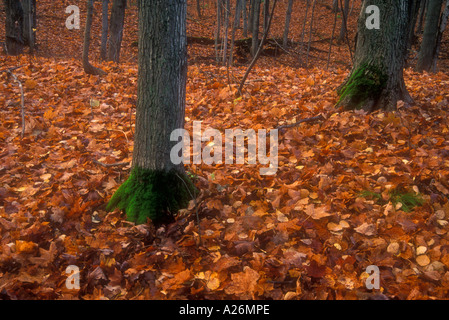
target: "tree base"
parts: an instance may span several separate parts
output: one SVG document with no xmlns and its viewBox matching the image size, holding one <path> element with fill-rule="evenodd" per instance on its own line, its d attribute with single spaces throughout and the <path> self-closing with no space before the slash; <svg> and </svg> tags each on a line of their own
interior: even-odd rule
<svg viewBox="0 0 449 320">
<path fill-rule="evenodd" d="M 341 107 L 347 110 L 364 110 L 368 112 L 372 112 L 379 109 L 388 111 L 392 111 L 396 110 L 398 101 L 401 100 L 408 104 L 413 104 L 414 102 L 406 89 L 403 77 L 394 77 L 386 75 L 378 68 L 372 65 L 362 64 L 352 72 L 350 76 L 345 82 L 337 91 L 340 98 L 336 107 Z"/>
<path fill-rule="evenodd" d="M 337 92 L 340 98 L 337 104 L 338 107 L 343 107 L 348 110 L 359 109 L 363 109 L 368 111 L 372 111 L 373 107 L 376 103 L 386 85 L 388 78 L 380 69 L 372 65 L 363 64 L 353 71 L 352 73 L 345 83 L 339 88 Z"/>
<path fill-rule="evenodd" d="M 83 66 L 84 70 L 87 74 L 104 76 L 105 75 L 108 73 L 99 68 L 95 67 L 88 62 L 83 62 Z"/>
<path fill-rule="evenodd" d="M 128 220 L 139 224 L 146 223 L 149 218 L 154 222 L 164 222 L 173 219 L 173 215 L 180 209 L 185 208 L 197 190 L 188 176 L 173 169 L 169 172 L 163 171 L 156 171 L 133 168 L 129 177 L 119 188 L 112 197 L 106 207 L 108 211 L 118 208 L 125 212 Z"/>
</svg>

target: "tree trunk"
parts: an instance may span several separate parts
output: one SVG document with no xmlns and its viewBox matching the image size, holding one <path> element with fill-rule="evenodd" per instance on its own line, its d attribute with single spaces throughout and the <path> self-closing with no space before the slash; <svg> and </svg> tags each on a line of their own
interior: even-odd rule
<svg viewBox="0 0 449 320">
<path fill-rule="evenodd" d="M 415 32 L 417 20 L 418 20 L 418 16 L 420 7 L 420 0 L 413 0 L 412 9 L 412 17 L 409 31 L 408 48 L 409 49 L 415 44 L 416 38 Z"/>
<path fill-rule="evenodd" d="M 337 105 L 349 109 L 363 109 L 367 111 L 372 111 L 377 109 L 396 110 L 397 100 L 402 100 L 409 104 L 413 102 L 405 86 L 403 74 L 407 45 L 409 21 L 411 14 L 411 1 L 381 0 L 364 0 L 362 6 L 358 24 L 358 38 L 354 60 L 354 66 L 349 76 L 345 82 L 338 90 L 340 99 Z M 367 5 L 376 5 L 380 11 L 380 29 L 368 29 L 365 24 L 367 18 L 365 14 Z"/>
<path fill-rule="evenodd" d="M 332 0 L 332 11 L 334 12 L 338 12 L 339 10 L 339 0 Z"/>
<path fill-rule="evenodd" d="M 269 19 L 270 7 L 270 0 L 264 0 L 264 5 L 263 16 L 264 20 L 263 21 L 263 31 L 265 32 L 267 29 Z"/>
<path fill-rule="evenodd" d="M 12 55 L 18 55 L 23 52 L 24 40 L 22 35 L 23 33 L 23 21 L 24 15 L 22 6 L 20 1 L 14 0 L 4 0 L 5 5 L 6 17 L 5 24 L 6 42 L 5 40 L 6 46 L 7 54 Z"/>
<path fill-rule="evenodd" d="M 113 3 L 111 11 L 110 26 L 110 30 L 108 52 L 108 60 L 118 63 L 119 62 L 121 45 L 122 39 L 123 37 L 124 23 L 126 4 L 127 0 L 113 0 Z"/>
<path fill-rule="evenodd" d="M 136 127 L 131 176 L 120 187 L 113 196 L 107 206 L 108 210 L 118 207 L 126 212 L 128 219 L 137 223 L 145 223 L 149 217 L 153 221 L 161 221 L 167 219 L 179 209 L 187 205 L 191 198 L 190 194 L 194 189 L 193 185 L 186 175 L 182 164 L 173 164 L 170 155 L 172 146 L 171 133 L 176 129 L 182 129 L 184 125 L 187 71 L 186 20 L 187 5 L 185 0 L 154 0 L 150 1 L 139 1 L 138 62 L 139 67 L 136 116 Z"/>
<path fill-rule="evenodd" d="M 430 0 L 421 0 L 420 3 L 420 11 L 418 25 L 417 29 L 417 33 L 420 34 L 423 32 L 423 27 L 424 19 L 428 2 Z"/>
<path fill-rule="evenodd" d="M 349 9 L 350 3 L 349 5 L 349 0 L 344 0 L 344 6 L 343 4 L 341 9 L 342 13 L 342 22 L 338 42 L 344 42 L 345 40 L 346 35 L 347 31 L 347 25 Z"/>
<path fill-rule="evenodd" d="M 104 71 L 91 65 L 89 61 L 89 56 L 90 38 L 92 21 L 94 8 L 93 5 L 93 0 L 87 0 L 87 14 L 84 35 L 83 52 L 82 57 L 82 61 L 84 70 L 87 74 L 98 75 L 103 75 L 107 73 Z"/>
<path fill-rule="evenodd" d="M 242 8 L 243 27 L 243 36 L 245 39 L 248 35 L 248 25 L 247 8 L 247 1 L 245 0 L 241 0 Z"/>
<path fill-rule="evenodd" d="M 446 1 L 442 15 L 440 21 L 440 23 L 436 46 L 435 53 L 432 65 L 432 70 L 436 71 L 437 67 L 438 66 L 436 66 L 439 55 L 443 33 L 446 28 L 449 16 L 449 0 L 446 0 Z"/>
<path fill-rule="evenodd" d="M 306 0 L 306 7 L 304 19 L 302 27 L 301 38 L 300 42 L 299 55 L 300 63 L 302 59 L 303 50 L 304 48 L 305 30 L 307 21 L 308 13 L 310 5 L 310 0 Z"/>
<path fill-rule="evenodd" d="M 253 21 L 254 15 L 254 1 L 257 1 L 255 0 L 248 0 L 250 1 L 249 3 L 250 9 L 249 7 L 248 24 L 248 30 L 251 34 L 252 32 Z"/>
<path fill-rule="evenodd" d="M 426 17 L 425 22 L 423 38 L 422 42 L 418 56 L 418 60 L 416 68 L 417 72 L 427 71 L 431 71 L 433 61 L 435 56 L 437 40 L 439 30 L 439 26 L 441 10 L 443 0 L 429 0 L 428 4 Z"/>
<path fill-rule="evenodd" d="M 232 66 L 233 64 L 233 55 L 235 40 L 235 36 L 236 30 L 238 26 L 240 20 L 240 16 L 241 6 L 242 0 L 237 0 L 236 3 L 235 13 L 233 26 L 231 36 L 230 50 L 229 59 L 229 65 Z"/>
<path fill-rule="evenodd" d="M 222 58 L 223 64 L 226 64 L 227 59 L 228 47 L 228 43 L 229 23 L 230 4 L 230 0 L 223 0 L 225 1 L 224 18 L 224 29 L 223 46 L 223 50 L 222 54 L 223 54 Z"/>
<path fill-rule="evenodd" d="M 288 39 L 289 29 L 291 17 L 292 12 L 293 0 L 289 0 L 287 8 L 286 15 L 284 30 L 283 37 L 283 47 L 286 48 L 288 44 Z"/>
<path fill-rule="evenodd" d="M 223 0 L 217 0 L 216 4 L 217 4 L 216 10 L 217 16 L 217 23 L 215 33 L 215 45 L 216 61 L 219 62 L 220 60 L 220 55 L 219 46 L 221 34 L 221 27 L 222 13 L 223 3 L 222 5 Z"/>
<path fill-rule="evenodd" d="M 100 59 L 105 60 L 107 59 L 107 50 L 108 30 L 108 10 L 109 0 L 103 0 L 102 3 L 102 27 L 101 40 L 100 55 Z"/>
<path fill-rule="evenodd" d="M 310 24 L 309 37 L 307 49 L 306 61 L 305 64 L 306 68 L 308 68 L 309 55 L 311 46 L 312 36 L 313 27 L 314 21 L 314 15 L 316 4 L 316 0 L 313 0 L 313 1 Z"/>
<path fill-rule="evenodd" d="M 197 13 L 199 18 L 201 18 L 202 14 L 201 16 L 201 9 L 200 0 L 196 0 Z"/>
<path fill-rule="evenodd" d="M 253 14 L 252 21 L 252 28 L 251 26 L 252 31 L 252 35 L 251 54 L 254 57 L 256 53 L 259 45 L 259 30 L 260 10 L 260 1 L 262 0 L 253 0 L 253 5 L 254 7 L 252 13 Z"/>
<path fill-rule="evenodd" d="M 22 0 L 22 5 L 24 13 L 23 26 L 23 34 L 24 44 L 30 47 L 30 53 L 33 53 L 35 51 L 36 39 L 36 32 L 35 34 L 36 26 L 36 0 Z"/>
</svg>

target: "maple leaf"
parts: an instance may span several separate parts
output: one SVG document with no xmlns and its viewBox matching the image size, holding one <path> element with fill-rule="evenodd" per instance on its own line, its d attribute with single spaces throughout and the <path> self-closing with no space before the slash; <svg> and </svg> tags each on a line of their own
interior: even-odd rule
<svg viewBox="0 0 449 320">
<path fill-rule="evenodd" d="M 46 267 L 54 261 L 58 252 L 55 241 L 50 243 L 50 248 L 47 250 L 40 248 L 39 249 L 40 256 L 38 257 L 30 257 L 29 260 L 33 263 L 41 267 Z"/>
<path fill-rule="evenodd" d="M 237 295 L 240 299 L 247 299 L 254 298 L 254 294 L 256 290 L 257 282 L 260 277 L 259 273 L 246 265 L 243 272 L 231 274 L 231 278 L 232 280 L 229 286 L 224 289 L 227 294 L 233 294 Z"/>
</svg>

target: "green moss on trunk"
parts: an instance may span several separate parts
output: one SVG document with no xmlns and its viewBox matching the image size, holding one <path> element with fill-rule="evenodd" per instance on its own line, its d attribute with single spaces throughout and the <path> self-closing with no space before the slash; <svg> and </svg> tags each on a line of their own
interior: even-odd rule
<svg viewBox="0 0 449 320">
<path fill-rule="evenodd" d="M 106 208 L 109 212 L 117 207 L 125 212 L 128 220 L 140 224 L 147 222 L 147 217 L 155 222 L 166 220 L 180 209 L 185 208 L 195 193 L 196 189 L 189 177 L 185 174 L 180 173 L 174 170 L 168 172 L 164 171 L 144 170 L 145 169 L 133 168 L 129 177 L 119 188 L 114 194 L 110 200 Z"/>
<path fill-rule="evenodd" d="M 361 109 L 368 105 L 372 105 L 375 104 L 386 85 L 388 78 L 381 70 L 381 69 L 375 66 L 367 64 L 362 64 L 354 71 L 346 82 L 337 92 L 340 98 L 336 106 L 342 106 L 348 109 Z"/>
</svg>

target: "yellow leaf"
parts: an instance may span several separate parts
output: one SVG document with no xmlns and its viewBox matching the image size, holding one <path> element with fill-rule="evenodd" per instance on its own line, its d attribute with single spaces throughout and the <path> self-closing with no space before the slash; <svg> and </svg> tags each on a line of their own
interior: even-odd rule
<svg viewBox="0 0 449 320">
<path fill-rule="evenodd" d="M 277 210 L 276 209 L 277 219 L 280 222 L 286 222 L 290 220 L 281 212 Z"/>
<path fill-rule="evenodd" d="M 37 247 L 37 244 L 33 242 L 18 240 L 17 239 L 15 244 L 16 252 L 21 253 L 30 253 L 34 252 L 36 247 Z"/>
<path fill-rule="evenodd" d="M 49 181 L 49 180 L 52 176 L 51 174 L 47 173 L 48 174 L 44 174 L 40 176 L 40 179 L 45 181 L 45 182 Z"/>
<path fill-rule="evenodd" d="M 212 272 L 209 279 L 207 283 L 207 287 L 211 290 L 215 290 L 219 288 L 220 284 L 220 282 L 218 278 L 218 274 L 216 272 Z"/>
</svg>

